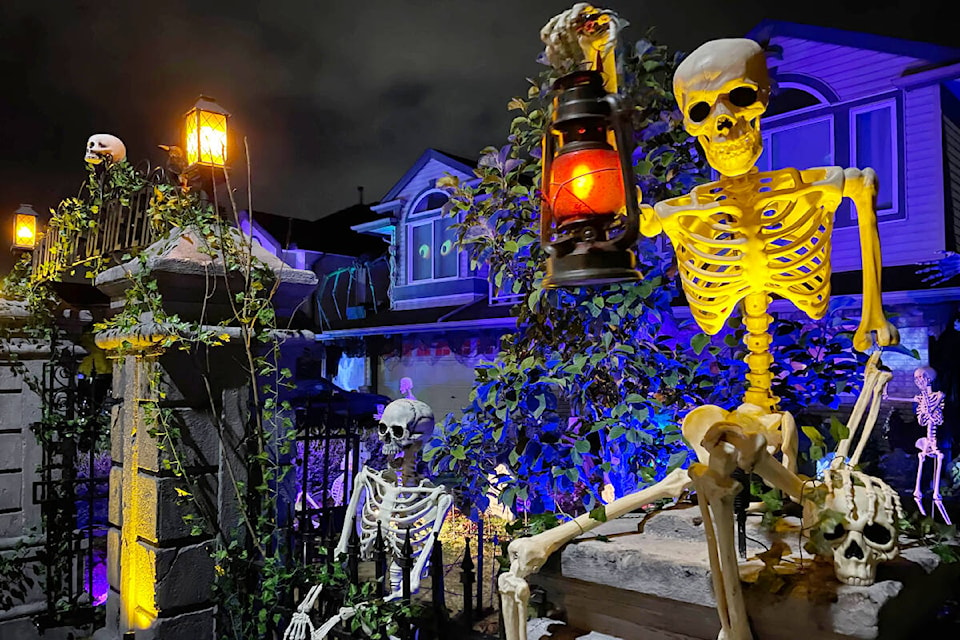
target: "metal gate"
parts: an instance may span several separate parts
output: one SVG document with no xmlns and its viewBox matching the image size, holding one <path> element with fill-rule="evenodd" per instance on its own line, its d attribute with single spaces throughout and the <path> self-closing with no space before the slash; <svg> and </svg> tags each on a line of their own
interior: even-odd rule
<svg viewBox="0 0 960 640">
<path fill-rule="evenodd" d="M 33 427 L 42 447 L 41 480 L 33 484 L 33 501 L 40 505 L 43 525 L 43 543 L 39 558 L 45 569 L 44 589 L 47 601 L 46 612 L 37 620 L 41 629 L 62 626 L 86 627 L 98 623 L 106 595 L 106 543 L 109 470 L 110 466 L 108 399 L 111 383 L 111 375 L 81 375 L 78 370 L 78 360 L 72 349 L 55 348 L 50 361 L 45 363 L 40 387 L 43 413 L 42 421 Z"/>
<path fill-rule="evenodd" d="M 295 442 L 296 496 L 292 507 L 296 549 L 299 561 L 304 564 L 326 560 L 326 555 L 321 553 L 321 548 L 329 554 L 337 544 L 357 472 L 365 461 L 361 459 L 361 420 L 369 420 L 368 416 L 363 418 L 336 411 L 330 404 L 316 403 L 297 409 L 296 416 L 297 437 Z"/>
</svg>

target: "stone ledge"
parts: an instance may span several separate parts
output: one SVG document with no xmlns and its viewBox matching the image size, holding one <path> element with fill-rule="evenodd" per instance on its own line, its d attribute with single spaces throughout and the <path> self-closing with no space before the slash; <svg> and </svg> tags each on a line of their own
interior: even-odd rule
<svg viewBox="0 0 960 640">
<path fill-rule="evenodd" d="M 553 585 L 547 597 L 564 599 L 572 625 L 625 637 L 668 637 L 667 633 L 683 633 L 678 637 L 714 639 L 718 629 L 708 556 L 699 508 L 661 512 L 646 522 L 643 534 L 635 534 L 641 517 L 632 515 L 606 523 L 561 552 L 559 576 L 544 572 L 543 581 L 537 576 L 532 582 Z M 927 618 L 948 593 L 950 581 L 960 578 L 960 565 L 940 565 L 939 558 L 925 547 L 902 549 L 900 558 L 880 566 L 876 584 L 864 588 L 841 584 L 832 576 L 832 566 L 810 562 L 809 556 L 803 555 L 810 571 L 791 572 L 785 564 L 784 586 L 775 593 L 754 583 L 762 563 L 755 559 L 740 564 L 747 607 L 758 640 L 797 638 L 896 638 L 922 630 Z M 770 538 L 753 517 L 748 523 L 748 536 L 768 544 Z M 794 552 L 798 551 L 797 521 L 782 537 Z M 596 597 L 598 602 L 618 600 L 616 607 L 576 603 L 578 598 L 587 602 Z M 685 611 L 687 631 L 681 631 L 673 614 Z M 747 549 L 752 556 L 764 548 L 752 542 Z M 598 535 L 611 536 L 608 542 L 590 540 Z M 578 597 L 565 592 L 573 589 Z M 787 559 L 800 560 L 798 554 Z"/>
</svg>

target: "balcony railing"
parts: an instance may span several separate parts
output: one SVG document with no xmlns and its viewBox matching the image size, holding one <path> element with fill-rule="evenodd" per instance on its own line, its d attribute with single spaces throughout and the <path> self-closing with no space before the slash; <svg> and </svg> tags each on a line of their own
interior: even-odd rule
<svg viewBox="0 0 960 640">
<path fill-rule="evenodd" d="M 122 254 L 134 252 L 155 242 L 166 229 L 159 229 L 153 222 L 149 213 L 149 206 L 155 184 L 151 181 L 130 197 L 128 205 L 117 200 L 105 201 L 93 225 L 85 231 L 65 230 L 52 225 L 39 241 L 32 258 L 34 277 L 39 280 L 50 280 L 98 259 L 118 260 Z"/>
</svg>

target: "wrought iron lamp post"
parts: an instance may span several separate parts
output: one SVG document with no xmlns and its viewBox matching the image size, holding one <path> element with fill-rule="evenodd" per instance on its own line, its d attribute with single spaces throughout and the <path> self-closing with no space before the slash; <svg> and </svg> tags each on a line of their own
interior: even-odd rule
<svg viewBox="0 0 960 640">
<path fill-rule="evenodd" d="M 639 206 L 633 190 L 635 182 L 632 166 L 632 139 L 629 121 L 630 111 L 620 97 L 605 90 L 601 73 L 597 71 L 576 71 L 556 80 L 552 122 L 543 140 L 543 154 L 541 224 L 541 244 L 549 255 L 544 286 L 553 288 L 601 284 L 638 280 L 642 275 L 635 270 L 636 260 L 631 248 L 638 238 Z"/>
</svg>

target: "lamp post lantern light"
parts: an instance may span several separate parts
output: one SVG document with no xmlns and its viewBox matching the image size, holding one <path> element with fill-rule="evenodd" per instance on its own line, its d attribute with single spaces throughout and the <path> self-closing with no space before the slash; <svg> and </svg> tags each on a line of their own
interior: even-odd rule
<svg viewBox="0 0 960 640">
<path fill-rule="evenodd" d="M 185 114 L 184 139 L 184 149 L 188 170 L 198 167 L 225 168 L 228 160 L 227 121 L 231 115 L 212 98 L 201 95 L 192 108 Z"/>
<path fill-rule="evenodd" d="M 629 122 L 630 110 L 619 96 L 606 92 L 601 73 L 597 71 L 577 71 L 559 78 L 554 85 L 555 95 L 551 125 L 543 140 L 543 155 L 541 222 L 541 244 L 549 255 L 544 286 L 552 288 L 614 283 L 639 280 L 642 275 L 635 270 L 636 260 L 631 248 L 639 235 L 639 205 L 633 191 L 635 182 L 632 166 L 632 140 Z"/>
<path fill-rule="evenodd" d="M 13 234 L 12 249 L 23 251 L 34 251 L 37 241 L 37 227 L 38 213 L 34 210 L 30 204 L 21 204 L 19 208 L 14 212 L 13 221 Z"/>
</svg>

